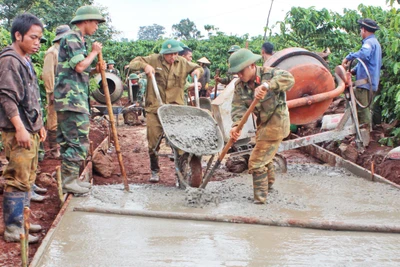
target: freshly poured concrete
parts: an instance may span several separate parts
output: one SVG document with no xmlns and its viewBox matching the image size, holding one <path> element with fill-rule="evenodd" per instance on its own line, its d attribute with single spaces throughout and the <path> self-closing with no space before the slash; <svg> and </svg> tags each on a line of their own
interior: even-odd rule
<svg viewBox="0 0 400 267">
<path fill-rule="evenodd" d="M 290 265 L 325 266 L 400 266 L 400 235 L 359 232 L 343 232 L 281 227 L 176 220 L 80 212 L 72 212 L 74 206 L 90 206 L 142 210 L 149 210 L 206 214 L 231 215 L 279 219 L 284 218 L 326 220 L 365 224 L 373 224 L 400 225 L 400 205 L 399 190 L 385 184 L 370 182 L 354 176 L 341 169 L 315 165 L 289 165 L 289 173 L 279 175 L 275 187 L 275 191 L 268 195 L 268 205 L 254 205 L 251 200 L 252 192 L 251 180 L 248 174 L 221 182 L 210 182 L 205 191 L 200 198 L 192 191 L 185 192 L 176 188 L 153 185 L 131 186 L 131 192 L 125 193 L 122 185 L 104 186 L 95 187 L 88 198 L 74 198 L 63 218 L 54 232 L 37 266 L 286 266 Z"/>
</svg>

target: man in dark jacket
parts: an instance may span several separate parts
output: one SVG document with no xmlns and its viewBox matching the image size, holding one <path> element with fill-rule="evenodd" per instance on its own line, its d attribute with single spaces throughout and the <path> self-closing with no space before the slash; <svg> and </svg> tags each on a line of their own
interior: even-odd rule
<svg viewBox="0 0 400 267">
<path fill-rule="evenodd" d="M 29 192 L 35 181 L 38 162 L 38 153 L 39 143 L 46 139 L 46 132 L 43 125 L 37 79 L 34 69 L 27 57 L 39 51 L 43 30 L 43 26 L 39 19 L 28 13 L 15 17 L 11 29 L 12 45 L 0 51 L 0 128 L 6 157 L 9 162 L 2 174 L 6 183 L 3 195 L 3 214 L 5 227 L 4 238 L 6 242 L 19 242 L 24 223 L 23 214 L 24 207 L 29 207 L 30 201 Z M 37 231 L 42 228 L 38 225 L 31 224 L 30 231 Z M 29 242 L 38 242 L 38 237 L 29 235 Z"/>
</svg>

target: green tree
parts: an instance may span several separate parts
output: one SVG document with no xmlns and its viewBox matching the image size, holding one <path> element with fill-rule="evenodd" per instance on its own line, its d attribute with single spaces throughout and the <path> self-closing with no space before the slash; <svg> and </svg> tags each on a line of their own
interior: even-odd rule
<svg viewBox="0 0 400 267">
<path fill-rule="evenodd" d="M 152 24 L 154 25 L 146 26 L 140 26 L 138 34 L 138 40 L 150 40 L 155 41 L 161 38 L 165 33 L 165 29 L 163 26 L 156 24 Z"/>
<path fill-rule="evenodd" d="M 200 31 L 198 30 L 197 29 L 195 24 L 187 18 L 188 19 L 182 19 L 178 24 L 174 24 L 172 27 L 174 36 L 179 37 L 177 38 L 188 40 L 193 39 L 197 39 L 202 37 Z"/>
</svg>

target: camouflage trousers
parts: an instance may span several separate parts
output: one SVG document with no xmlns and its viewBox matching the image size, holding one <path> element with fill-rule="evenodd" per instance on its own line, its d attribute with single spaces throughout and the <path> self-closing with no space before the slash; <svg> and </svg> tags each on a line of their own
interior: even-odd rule
<svg viewBox="0 0 400 267">
<path fill-rule="evenodd" d="M 267 196 L 269 187 L 272 187 L 272 185 L 275 181 L 275 171 L 273 165 L 273 159 L 277 152 L 282 139 L 277 140 L 258 140 L 250 156 L 249 163 L 249 171 L 253 176 L 253 181 L 254 201 L 257 203 L 265 203 Z"/>
<path fill-rule="evenodd" d="M 60 146 L 60 151 L 62 159 L 61 172 L 63 185 L 79 177 L 79 171 L 82 164 L 86 158 L 89 147 L 89 115 L 87 114 L 67 111 L 57 112 L 58 127 L 57 132 L 57 141 Z"/>
<path fill-rule="evenodd" d="M 21 191 L 26 192 L 30 191 L 31 185 L 35 182 L 36 176 L 36 172 L 38 164 L 38 149 L 40 141 L 39 133 L 32 134 L 30 135 L 31 143 L 31 148 L 29 149 L 24 148 L 18 145 L 15 138 L 15 132 L 2 132 L 2 140 L 4 148 L 6 158 L 9 163 L 5 168 L 3 172 L 3 176 L 5 180 L 6 184 L 4 191 L 8 187 L 13 187 Z"/>
</svg>

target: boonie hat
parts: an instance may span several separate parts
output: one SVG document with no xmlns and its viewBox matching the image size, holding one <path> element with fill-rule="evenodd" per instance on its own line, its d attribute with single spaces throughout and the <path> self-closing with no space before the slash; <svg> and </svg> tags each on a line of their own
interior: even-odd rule
<svg viewBox="0 0 400 267">
<path fill-rule="evenodd" d="M 52 42 L 54 43 L 55 42 L 59 41 L 70 29 L 71 28 L 67 25 L 61 25 L 56 28 L 56 36 L 53 40 Z"/>
</svg>

